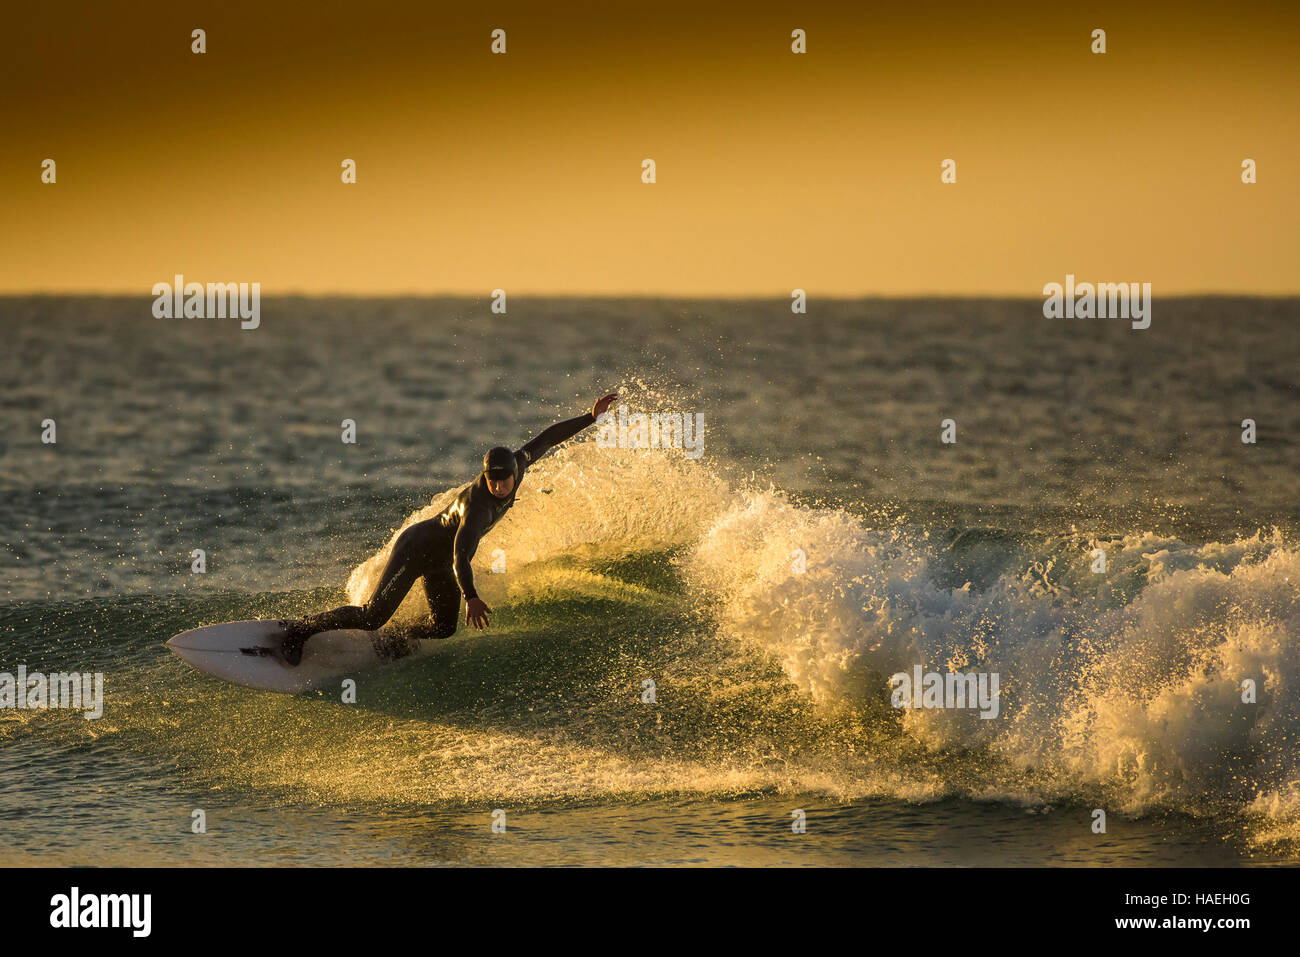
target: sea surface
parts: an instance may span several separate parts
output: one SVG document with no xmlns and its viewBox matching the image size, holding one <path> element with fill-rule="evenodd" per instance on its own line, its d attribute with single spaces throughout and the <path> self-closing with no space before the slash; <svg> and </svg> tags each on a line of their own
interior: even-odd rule
<svg viewBox="0 0 1300 957">
<path fill-rule="evenodd" d="M 470 299 L 263 299 L 259 329 L 232 320 L 154 319 L 149 298 L 0 298 L 0 671 L 103 673 L 103 717 L 67 710 L 0 709 L 0 865 L 1260 865 L 1300 862 L 1300 299 L 1156 299 L 1148 330 L 1117 319 L 1045 320 L 1041 300 L 814 300 L 807 315 L 791 315 L 787 301 L 511 300 L 506 316 Z M 475 559 L 479 590 L 495 612 L 491 630 L 424 644 L 421 655 L 357 677 L 355 704 L 330 687 L 294 698 L 236 687 L 193 671 L 163 647 L 170 635 L 207 623 L 298 614 L 366 597 L 394 536 L 474 478 L 486 447 L 522 443 L 612 389 L 629 411 L 703 414 L 704 451 L 602 447 L 591 430 L 538 463 Z M 1000 711 L 892 708 L 889 676 L 915 668 L 999 675 Z M 418 587 L 395 622 L 426 615 Z"/>
</svg>

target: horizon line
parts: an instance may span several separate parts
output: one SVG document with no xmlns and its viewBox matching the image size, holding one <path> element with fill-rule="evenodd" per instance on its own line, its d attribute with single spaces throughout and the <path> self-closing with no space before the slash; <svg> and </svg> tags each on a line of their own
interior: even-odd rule
<svg viewBox="0 0 1300 957">
<path fill-rule="evenodd" d="M 788 292 L 735 294 L 721 293 L 690 294 L 658 292 L 596 292 L 507 292 L 508 299 L 550 300 L 637 300 L 744 302 L 774 300 L 787 302 L 792 298 Z M 816 294 L 803 289 L 808 300 L 843 302 L 870 300 L 985 300 L 992 299 L 1015 300 L 1040 300 L 1044 293 L 1005 292 L 877 292 Z M 329 291 L 310 292 L 298 290 L 259 294 L 260 298 L 279 299 L 297 298 L 310 299 L 447 299 L 472 301 L 493 299 L 492 294 L 440 291 L 381 292 Z M 84 298 L 155 299 L 152 291 L 135 292 L 103 290 L 28 290 L 18 291 L 0 290 L 0 299 L 37 298 Z M 1267 292 L 1213 290 L 1160 294 L 1163 299 L 1244 298 L 1273 299 L 1300 298 L 1299 290 Z"/>
</svg>

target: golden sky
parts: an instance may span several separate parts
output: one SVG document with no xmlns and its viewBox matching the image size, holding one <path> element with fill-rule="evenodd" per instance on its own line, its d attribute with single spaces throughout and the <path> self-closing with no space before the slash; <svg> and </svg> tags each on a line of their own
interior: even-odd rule
<svg viewBox="0 0 1300 957">
<path fill-rule="evenodd" d="M 7 24 L 0 176 L 6 234 L 0 292 L 140 292 L 181 272 L 188 280 L 261 282 L 263 295 L 286 293 L 621 294 L 700 296 L 928 294 L 1038 295 L 1049 280 L 1151 281 L 1156 294 L 1207 292 L 1299 293 L 1300 70 L 1295 67 L 1300 4 L 1202 3 L 993 4 L 639 3 L 271 3 L 110 3 L 11 4 Z M 490 55 L 490 31 L 507 30 L 507 55 Z M 790 53 L 790 31 L 807 30 L 808 54 Z M 56 159 L 58 184 L 41 184 L 41 160 Z M 208 53 L 190 53 L 190 31 L 206 29 Z M 1090 53 L 1091 30 L 1106 29 L 1108 53 Z M 1258 162 L 1258 184 L 1241 184 L 1241 161 Z M 342 159 L 357 161 L 358 183 L 340 183 Z M 957 161 L 957 184 L 939 183 L 944 158 Z M 656 160 L 658 183 L 641 183 L 641 160 Z"/>
</svg>

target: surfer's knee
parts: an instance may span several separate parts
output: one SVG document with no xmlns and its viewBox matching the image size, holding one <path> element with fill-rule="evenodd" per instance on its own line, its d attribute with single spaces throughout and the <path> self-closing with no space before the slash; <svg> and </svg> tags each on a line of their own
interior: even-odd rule
<svg viewBox="0 0 1300 957">
<path fill-rule="evenodd" d="M 385 624 L 391 616 L 385 614 L 382 608 L 367 606 L 362 608 L 358 608 L 357 623 L 356 627 L 362 630 L 377 631 Z"/>
<path fill-rule="evenodd" d="M 454 621 L 449 624 L 441 624 L 431 621 L 426 621 L 407 625 L 401 628 L 400 634 L 404 637 L 420 640 L 441 640 L 452 636 L 456 630 L 456 625 Z"/>
<path fill-rule="evenodd" d="M 347 629 L 375 631 L 386 621 L 379 607 L 368 604 L 364 606 L 353 605 L 340 607 L 328 613 L 328 620 L 323 615 L 316 623 L 315 631 Z"/>
</svg>

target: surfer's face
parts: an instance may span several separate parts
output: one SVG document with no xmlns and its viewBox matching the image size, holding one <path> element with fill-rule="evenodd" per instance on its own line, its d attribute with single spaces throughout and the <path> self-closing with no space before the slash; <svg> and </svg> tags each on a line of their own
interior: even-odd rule
<svg viewBox="0 0 1300 957">
<path fill-rule="evenodd" d="M 515 485 L 515 478 L 512 474 L 502 478 L 494 478 L 490 475 L 486 475 L 486 482 L 489 490 L 495 497 L 504 499 L 510 495 L 514 489 Z"/>
</svg>

